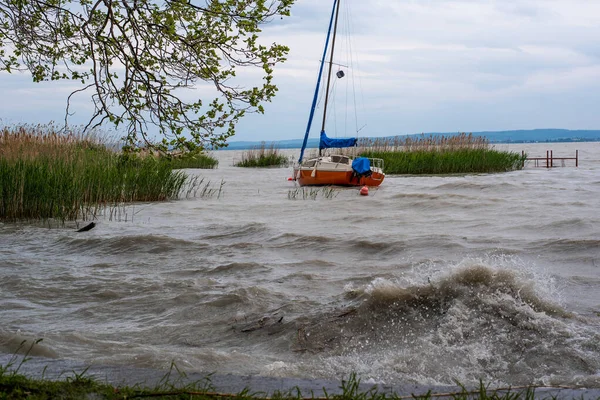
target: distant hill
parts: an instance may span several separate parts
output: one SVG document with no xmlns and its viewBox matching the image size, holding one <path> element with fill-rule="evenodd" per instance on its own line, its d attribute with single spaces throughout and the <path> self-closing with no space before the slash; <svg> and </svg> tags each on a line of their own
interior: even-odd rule
<svg viewBox="0 0 600 400">
<path fill-rule="evenodd" d="M 590 141 L 600 141 L 600 130 L 577 130 L 555 129 L 536 129 L 534 130 L 519 130 L 507 131 L 485 132 L 473 132 L 474 135 L 487 137 L 490 142 L 499 143 L 520 143 L 543 142 L 567 142 Z"/>
<path fill-rule="evenodd" d="M 600 130 L 577 130 L 555 129 L 536 129 L 532 130 L 491 131 L 477 132 L 472 132 L 473 135 L 486 137 L 492 143 L 524 143 L 547 142 L 573 142 L 600 141 Z M 232 141 L 225 150 L 237 150 L 248 149 L 260 145 L 262 141 Z M 292 139 L 294 140 L 266 141 L 269 146 L 272 142 L 277 147 L 281 149 L 294 148 L 300 148 L 302 145 L 302 139 Z M 307 148 L 318 148 L 319 138 L 313 138 L 308 140 Z M 458 132 L 444 133 L 433 132 L 435 133 L 425 133 L 424 136 L 449 136 L 456 135 Z M 414 136 L 412 135 L 397 135 L 400 136 Z M 385 136 L 388 137 L 396 137 L 394 136 Z"/>
</svg>

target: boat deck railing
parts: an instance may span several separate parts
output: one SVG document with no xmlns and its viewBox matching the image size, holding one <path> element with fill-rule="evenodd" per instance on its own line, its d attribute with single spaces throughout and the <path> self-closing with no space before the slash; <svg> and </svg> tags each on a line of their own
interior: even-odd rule
<svg viewBox="0 0 600 400">
<path fill-rule="evenodd" d="M 297 161 L 290 163 L 294 169 L 298 169 L 302 167 L 307 168 L 313 168 L 317 162 L 317 161 L 321 161 L 324 157 L 318 157 L 318 158 L 307 160 L 302 163 L 298 163 Z M 370 162 L 370 166 L 373 168 L 379 168 L 382 172 L 384 169 L 384 160 L 379 158 L 367 158 Z M 350 163 L 346 160 L 345 165 Z M 343 158 L 348 159 L 348 156 Z M 332 158 L 332 162 L 336 162 L 333 160 Z"/>
<path fill-rule="evenodd" d="M 384 160 L 379 158 L 368 158 L 372 167 L 379 168 L 382 172 L 384 169 Z"/>
</svg>

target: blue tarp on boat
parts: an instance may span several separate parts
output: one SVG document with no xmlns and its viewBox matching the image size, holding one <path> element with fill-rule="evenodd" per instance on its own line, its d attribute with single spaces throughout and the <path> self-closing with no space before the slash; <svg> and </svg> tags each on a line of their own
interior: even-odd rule
<svg viewBox="0 0 600 400">
<path fill-rule="evenodd" d="M 352 138 L 336 139 L 328 138 L 324 131 L 320 135 L 320 141 L 319 148 L 320 150 L 328 148 L 340 148 L 351 147 L 356 146 L 357 142 L 357 138 Z"/>
<path fill-rule="evenodd" d="M 371 173 L 370 164 L 370 160 L 367 158 L 362 157 L 358 157 L 353 160 L 352 165 L 353 171 L 354 171 L 356 175 L 361 176 L 366 175 Z"/>
</svg>

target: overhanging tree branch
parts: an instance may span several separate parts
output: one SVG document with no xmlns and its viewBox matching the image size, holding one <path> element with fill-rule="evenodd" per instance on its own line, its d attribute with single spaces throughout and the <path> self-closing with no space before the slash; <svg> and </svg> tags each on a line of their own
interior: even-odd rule
<svg viewBox="0 0 600 400">
<path fill-rule="evenodd" d="M 68 125 L 72 95 L 91 89 L 94 109 L 87 127 L 93 127 L 108 121 L 127 130 L 126 139 L 131 147 L 141 141 L 149 142 L 148 124 L 155 125 L 165 138 L 157 146 L 165 149 L 175 147 L 191 149 L 208 146 L 219 147 L 225 145 L 226 139 L 234 134 L 235 125 L 246 112 L 263 112 L 262 103 L 271 100 L 277 89 L 272 82 L 273 66 L 286 60 L 287 47 L 274 43 L 268 46 L 258 43 L 261 26 L 277 16 L 287 16 L 294 0 L 75 0 L 0 0 L 0 70 L 12 71 L 20 68 L 29 70 L 35 82 L 66 79 L 78 81 L 83 86 L 68 97 L 65 121 Z M 245 88 L 236 83 L 236 67 L 254 67 L 263 70 L 261 85 Z M 186 92 L 202 82 L 210 82 L 215 94 L 188 101 Z"/>
</svg>

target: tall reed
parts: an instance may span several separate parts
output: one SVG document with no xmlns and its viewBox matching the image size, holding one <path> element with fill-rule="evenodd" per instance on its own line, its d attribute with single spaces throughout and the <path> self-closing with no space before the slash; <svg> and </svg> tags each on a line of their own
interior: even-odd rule
<svg viewBox="0 0 600 400">
<path fill-rule="evenodd" d="M 172 169 L 187 169 L 191 168 L 198 169 L 215 169 L 218 165 L 218 160 L 207 154 L 200 152 L 192 152 L 178 155 L 173 155 L 169 157 L 161 157 L 161 161 L 168 163 Z"/>
<path fill-rule="evenodd" d="M 188 177 L 182 172 L 173 172 L 170 165 L 153 157 L 142 157 L 117 153 L 111 150 L 94 135 L 60 134 L 45 126 L 1 127 L 0 136 L 0 220 L 32 219 L 36 220 L 57 219 L 62 221 L 93 218 L 100 207 L 126 202 L 143 201 L 159 201 L 177 198 Z"/>
<path fill-rule="evenodd" d="M 465 173 L 486 173 L 503 172 L 521 169 L 523 166 L 524 156 L 518 153 L 501 151 L 493 149 L 486 138 L 465 133 L 449 136 L 410 136 L 386 138 L 364 138 L 360 139 L 357 147 L 346 151 L 347 155 L 384 159 L 385 173 L 392 174 L 442 174 Z"/>
<path fill-rule="evenodd" d="M 468 149 L 489 149 L 489 142 L 487 138 L 479 136 L 475 136 L 471 133 L 459 133 L 455 135 L 446 136 L 442 135 L 437 136 L 431 135 L 427 136 L 423 135 L 411 136 L 399 136 L 388 138 L 361 138 L 358 143 L 357 152 L 360 153 L 367 151 L 381 152 L 416 151 L 429 151 L 443 152 Z"/>
<path fill-rule="evenodd" d="M 522 154 L 498 151 L 491 149 L 459 149 L 452 151 L 439 152 L 433 151 L 406 151 L 396 152 L 366 151 L 360 156 L 371 158 L 380 158 L 384 160 L 386 174 L 445 174 L 468 173 L 487 173 L 504 172 L 521 169 L 523 164 Z"/>
<path fill-rule="evenodd" d="M 288 166 L 289 164 L 288 158 L 280 153 L 278 148 L 272 142 L 269 146 L 263 141 L 260 146 L 257 146 L 242 153 L 242 160 L 235 163 L 235 166 L 242 167 L 273 167 Z"/>
</svg>

